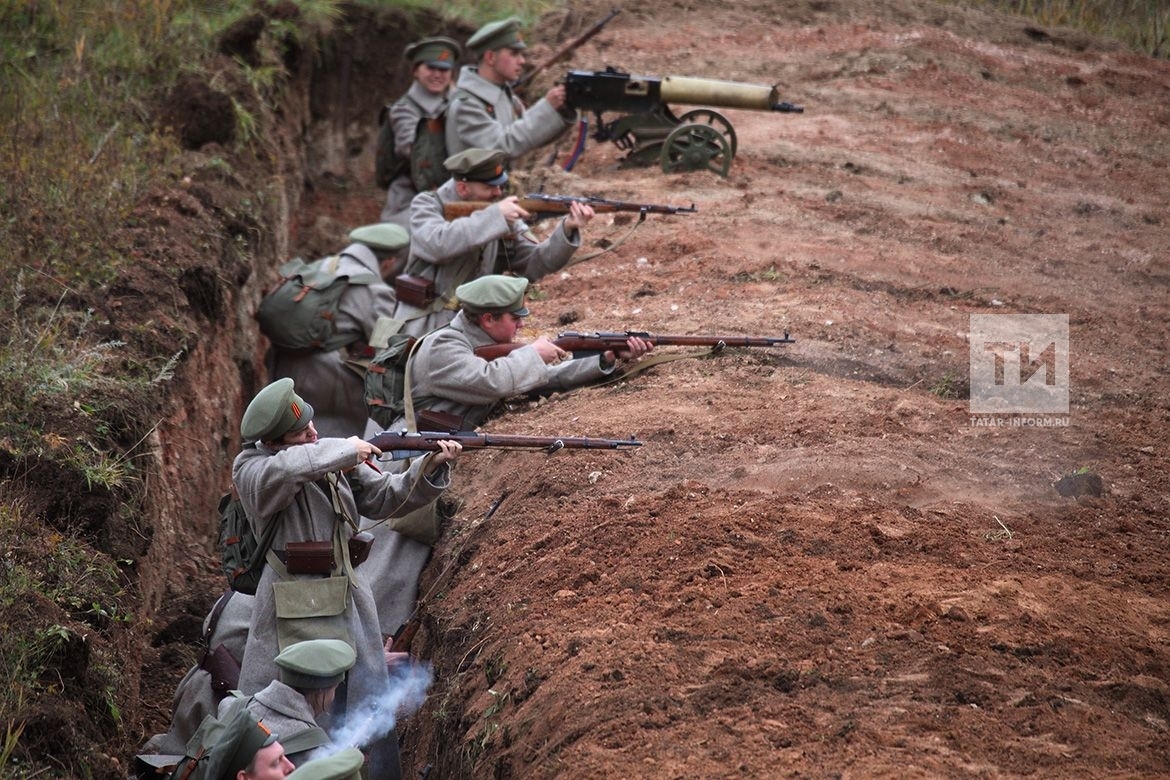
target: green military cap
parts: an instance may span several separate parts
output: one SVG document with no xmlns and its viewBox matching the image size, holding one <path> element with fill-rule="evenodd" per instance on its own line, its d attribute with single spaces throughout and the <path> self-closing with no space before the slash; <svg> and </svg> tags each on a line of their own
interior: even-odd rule
<svg viewBox="0 0 1170 780">
<path fill-rule="evenodd" d="M 339 684 L 344 677 L 344 673 L 355 665 L 356 655 L 354 648 L 346 641 L 335 639 L 317 639 L 298 642 L 290 645 L 275 657 L 275 662 L 280 669 L 280 680 L 293 688 L 309 689 L 328 688 Z"/>
<path fill-rule="evenodd" d="M 401 249 L 409 245 L 410 241 L 409 232 L 397 224 L 383 222 L 362 226 L 354 229 L 350 232 L 348 237 L 352 241 L 364 244 L 372 249 L 390 251 Z"/>
<path fill-rule="evenodd" d="M 493 186 L 501 186 L 509 181 L 505 166 L 507 155 L 502 151 L 479 148 L 470 148 L 449 157 L 444 162 L 444 167 L 457 179 L 481 182 Z"/>
<path fill-rule="evenodd" d="M 361 776 L 360 772 L 364 759 L 362 752 L 356 748 L 346 748 L 324 758 L 314 759 L 303 764 L 286 777 L 290 780 L 355 780 L 360 780 Z"/>
<path fill-rule="evenodd" d="M 409 60 L 412 67 L 424 62 L 431 68 L 449 70 L 453 68 L 461 54 L 462 50 L 458 43 L 450 38 L 438 36 L 424 39 L 407 46 L 404 52 L 405 58 Z"/>
<path fill-rule="evenodd" d="M 471 313 L 478 313 L 488 311 L 505 311 L 519 317 L 528 317 L 529 313 L 524 300 L 529 281 L 523 277 L 499 275 L 486 275 L 456 287 L 456 296 L 466 310 Z"/>
<path fill-rule="evenodd" d="M 515 16 L 510 18 L 490 23 L 482 27 L 467 40 L 467 45 L 477 58 L 482 56 L 485 52 L 506 48 L 522 50 L 527 48 L 520 31 L 521 20 Z"/>
<path fill-rule="evenodd" d="M 313 407 L 294 391 L 294 384 L 292 378 L 282 378 L 263 388 L 248 405 L 241 423 L 241 433 L 244 441 L 270 441 L 278 439 L 288 433 L 305 428 L 313 419 Z"/>
<path fill-rule="evenodd" d="M 202 776 L 211 780 L 234 780 L 238 772 L 247 768 L 253 761 L 258 751 L 275 743 L 279 737 L 260 722 L 245 708 L 241 707 L 226 723 L 219 738 L 210 751 L 206 771 Z"/>
</svg>

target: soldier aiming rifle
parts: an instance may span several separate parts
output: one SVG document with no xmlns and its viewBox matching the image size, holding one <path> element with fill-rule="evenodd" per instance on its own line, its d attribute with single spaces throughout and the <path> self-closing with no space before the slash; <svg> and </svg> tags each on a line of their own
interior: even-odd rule
<svg viewBox="0 0 1170 780">
<path fill-rule="evenodd" d="M 569 354 L 599 354 L 607 351 L 623 349 L 631 338 L 637 338 L 652 346 L 711 346 L 716 353 L 727 347 L 767 347 L 795 343 L 786 331 L 782 337 L 730 335 L 673 335 L 657 334 L 641 331 L 626 331 L 622 332 L 598 332 L 592 333 L 562 332 L 551 342 Z M 502 357 L 525 345 L 516 341 L 479 346 L 474 351 L 475 355 L 489 361 Z"/>
<path fill-rule="evenodd" d="M 582 203 L 590 206 L 594 213 L 637 212 L 641 221 L 649 213 L 671 215 L 696 213 L 697 209 L 693 203 L 688 207 L 612 200 L 593 196 L 549 195 L 538 193 L 531 193 L 513 200 L 524 212 L 520 217 L 534 221 L 571 213 L 573 203 Z M 444 217 L 449 220 L 462 218 L 493 205 L 493 201 L 456 201 L 442 204 Z"/>
</svg>

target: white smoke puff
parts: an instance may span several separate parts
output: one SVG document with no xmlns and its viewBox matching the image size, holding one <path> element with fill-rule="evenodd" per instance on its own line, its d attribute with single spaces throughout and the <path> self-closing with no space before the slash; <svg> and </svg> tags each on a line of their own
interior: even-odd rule
<svg viewBox="0 0 1170 780">
<path fill-rule="evenodd" d="M 362 748 L 374 743 L 390 733 L 399 718 L 413 714 L 421 707 L 433 678 L 430 664 L 425 662 L 412 662 L 403 670 L 397 670 L 390 678 L 383 692 L 367 699 L 356 707 L 348 710 L 344 719 L 331 728 L 331 742 L 319 748 L 308 757 L 312 760 L 328 757 L 344 749 L 353 747 Z"/>
</svg>

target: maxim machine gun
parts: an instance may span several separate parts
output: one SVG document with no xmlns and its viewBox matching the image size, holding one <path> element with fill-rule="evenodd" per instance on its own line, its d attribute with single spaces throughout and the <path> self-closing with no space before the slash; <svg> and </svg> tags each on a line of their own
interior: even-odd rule
<svg viewBox="0 0 1170 780">
<path fill-rule="evenodd" d="M 803 113 L 803 107 L 779 100 L 777 87 L 698 78 L 633 76 L 610 67 L 603 71 L 569 71 L 565 80 L 567 104 L 576 109 L 593 112 L 596 123 L 594 138 L 600 141 L 613 141 L 618 148 L 628 151 L 621 164 L 628 166 L 652 165 L 657 160 L 665 172 L 709 169 L 726 178 L 737 149 L 737 138 L 730 121 L 723 115 L 709 108 L 696 108 L 679 115 L 672 112 L 668 104 L 701 105 L 792 113 Z M 584 128 L 568 167 L 578 158 L 584 139 Z M 608 123 L 601 116 L 607 112 L 624 114 Z"/>
</svg>

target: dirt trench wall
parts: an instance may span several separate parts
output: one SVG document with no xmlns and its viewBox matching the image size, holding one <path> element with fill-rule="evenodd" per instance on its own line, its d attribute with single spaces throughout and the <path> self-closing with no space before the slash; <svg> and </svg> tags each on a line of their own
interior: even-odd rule
<svg viewBox="0 0 1170 780">
<path fill-rule="evenodd" d="M 344 23 L 323 39 L 307 85 L 308 116 L 300 137 L 299 153 L 303 174 L 303 209 L 292 217 L 288 232 L 292 253 L 314 258 L 335 251 L 349 229 L 378 220 L 385 194 L 373 182 L 375 136 L 380 109 L 406 91 L 411 81 L 410 68 L 400 55 L 409 43 L 423 37 L 441 34 L 463 42 L 472 30 L 444 21 L 431 12 L 421 12 L 410 18 L 388 10 L 348 7 Z"/>
<path fill-rule="evenodd" d="M 321 188 L 323 179 L 352 176 L 372 154 L 361 142 L 371 127 L 357 128 L 357 117 L 376 112 L 376 100 L 354 101 L 348 96 L 353 87 L 344 74 L 354 68 L 354 52 L 371 48 L 352 41 L 352 28 L 385 32 L 396 25 L 385 16 L 354 19 L 332 37 L 319 42 L 320 55 L 305 49 L 294 61 L 277 105 L 265 117 L 272 131 L 264 143 L 267 160 L 232 160 L 236 167 L 228 173 L 214 161 L 221 150 L 206 147 L 189 153 L 186 164 L 190 172 L 175 192 L 161 194 L 141 210 L 165 225 L 178 243 L 197 246 L 162 257 L 171 267 L 156 269 L 165 276 L 176 272 L 184 301 L 173 314 L 182 332 L 183 361 L 170 385 L 168 413 L 153 438 L 156 468 L 148 494 L 148 515 L 154 519 L 153 540 L 143 571 L 170 573 L 165 577 L 142 577 L 143 607 L 157 613 L 164 600 L 190 587 L 195 576 L 191 564 L 215 563 L 216 501 L 230 483 L 231 462 L 240 445 L 238 425 L 247 401 L 267 380 L 264 365 L 265 342 L 253 319 L 262 294 L 276 281 L 278 266 L 292 254 L 306 249 L 295 236 L 303 201 Z M 345 235 L 321 236 L 334 251 Z M 136 291 L 146 297 L 148 274 Z M 360 71 L 368 61 L 364 55 L 356 57 Z M 261 204 L 248 218 L 248 202 Z M 228 72 L 236 66 L 224 61 L 219 66 Z"/>
<path fill-rule="evenodd" d="M 334 30 L 285 58 L 289 77 L 273 107 L 251 104 L 272 131 L 251 154 L 234 154 L 213 144 L 187 153 L 184 177 L 172 191 L 156 193 L 138 209 L 146 258 L 111 291 L 112 311 L 124 313 L 127 328 L 142 322 L 160 322 L 157 337 L 182 358 L 166 390 L 162 419 L 147 441 L 149 456 L 143 512 L 149 544 L 138 562 L 138 592 L 145 629 L 127 652 L 126 675 L 130 728 L 131 751 L 154 732 L 166 729 L 172 690 L 193 660 L 201 623 L 222 585 L 217 551 L 218 499 L 230 485 L 231 463 L 240 446 L 239 421 L 249 399 L 268 379 L 264 365 L 265 342 L 253 319 L 261 297 L 277 280 L 277 268 L 291 256 L 317 257 L 340 248 L 350 228 L 376 219 L 381 204 L 372 183 L 374 130 L 379 107 L 406 88 L 410 74 L 397 55 L 410 40 L 433 33 L 466 37 L 467 30 L 443 29 L 430 13 L 408 21 L 395 12 L 350 8 Z M 249 100 L 236 62 L 225 58 L 215 66 L 237 101 Z M 367 189 L 366 210 L 358 215 L 333 196 L 359 187 Z"/>
</svg>

